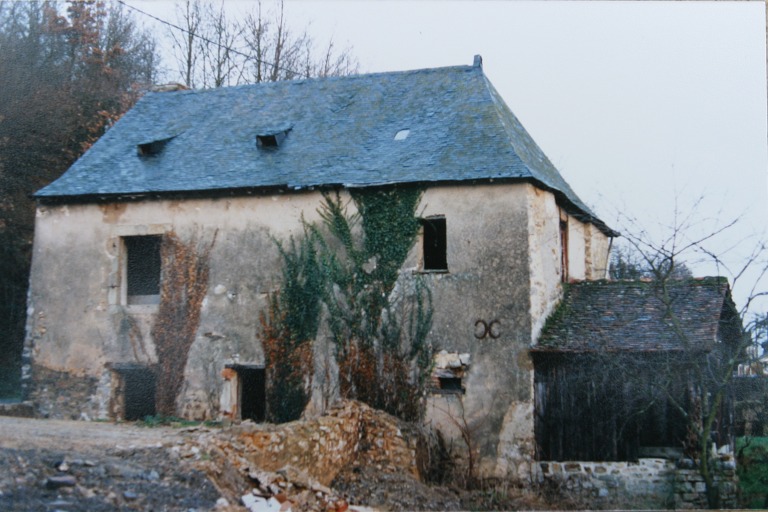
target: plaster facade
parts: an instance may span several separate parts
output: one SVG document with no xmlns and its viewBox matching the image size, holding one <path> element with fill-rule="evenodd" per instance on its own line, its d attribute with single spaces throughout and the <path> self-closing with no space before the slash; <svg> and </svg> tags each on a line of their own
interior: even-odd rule
<svg viewBox="0 0 768 512">
<path fill-rule="evenodd" d="M 120 417 L 114 394 L 120 387 L 118 367 L 125 364 L 151 365 L 158 362 L 150 332 L 157 304 L 127 304 L 124 237 L 174 233 L 201 246 L 211 243 L 209 288 L 202 305 L 200 324 L 186 364 L 183 387 L 177 405 L 179 415 L 196 419 L 219 418 L 235 398 L 231 380 L 221 376 L 226 367 L 239 364 L 264 365 L 264 353 L 259 341 L 259 313 L 267 307 L 267 294 L 276 288 L 280 275 L 280 260 L 275 241 L 303 235 L 302 221 L 319 221 L 320 192 L 307 191 L 287 194 L 257 195 L 213 199 L 151 200 L 104 204 L 75 204 L 38 207 L 29 303 L 26 349 L 33 362 L 32 377 L 53 370 L 96 383 L 75 412 L 70 401 L 62 408 L 33 386 L 31 396 L 52 416 Z M 529 350 L 562 292 L 560 220 L 562 211 L 552 194 L 525 183 L 432 186 L 426 190 L 416 211 L 421 218 L 445 217 L 447 271 L 423 271 L 421 241 L 413 246 L 400 273 L 403 286 L 417 275 L 426 280 L 433 294 L 434 317 L 430 338 L 436 349 L 468 356 L 461 382 L 463 392 L 437 392 L 429 397 L 428 418 L 461 449 L 456 419 L 473 429 L 481 474 L 531 480 L 534 469 L 533 368 Z M 580 276 L 605 277 L 609 238 L 569 215 L 569 268 Z M 313 410 L 320 411 L 328 404 L 319 403 L 322 393 L 314 393 Z M 321 333 L 316 354 L 329 350 Z"/>
</svg>

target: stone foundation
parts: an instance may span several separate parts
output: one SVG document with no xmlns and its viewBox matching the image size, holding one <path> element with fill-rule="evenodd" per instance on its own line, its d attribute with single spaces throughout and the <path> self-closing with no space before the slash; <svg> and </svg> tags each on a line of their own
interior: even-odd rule
<svg viewBox="0 0 768 512">
<path fill-rule="evenodd" d="M 622 508 L 646 508 L 707 509 L 706 488 L 703 479 L 697 470 L 680 468 L 674 461 L 663 459 L 640 459 L 636 462 L 540 462 L 543 481 L 563 487 L 566 492 L 578 494 L 596 504 L 601 503 Z M 737 480 L 733 463 L 727 461 L 722 464 L 721 473 L 716 480 L 720 488 L 721 508 L 734 508 L 738 507 Z"/>
<path fill-rule="evenodd" d="M 57 371 L 38 365 L 33 365 L 31 378 L 32 383 L 28 400 L 34 404 L 35 416 L 45 418 L 78 420 L 82 419 L 94 419 L 100 417 L 100 408 L 97 397 L 98 380 L 92 377 L 80 376 L 67 372 Z"/>
<path fill-rule="evenodd" d="M 30 402 L 8 402 L 4 403 L 0 400 L 0 416 L 25 417 L 34 417 L 34 405 Z"/>
</svg>

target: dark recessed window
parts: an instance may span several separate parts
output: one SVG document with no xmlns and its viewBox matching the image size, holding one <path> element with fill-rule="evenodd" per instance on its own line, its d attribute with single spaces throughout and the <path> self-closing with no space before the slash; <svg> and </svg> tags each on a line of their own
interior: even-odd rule
<svg viewBox="0 0 768 512">
<path fill-rule="evenodd" d="M 166 139 L 158 140 L 137 145 L 137 151 L 138 155 L 143 157 L 159 155 L 171 139 L 170 138 Z"/>
<path fill-rule="evenodd" d="M 124 238 L 126 253 L 126 272 L 127 304 L 159 304 L 160 292 L 161 262 L 160 248 L 162 239 L 160 235 L 151 235 L 149 236 L 133 236 Z"/>
<path fill-rule="evenodd" d="M 440 391 L 446 392 L 457 393 L 464 393 L 464 389 L 462 385 L 462 379 L 458 377 L 441 377 L 438 379 L 439 383 L 439 387 Z"/>
<path fill-rule="evenodd" d="M 280 146 L 285 139 L 287 135 L 289 130 L 283 130 L 273 133 L 261 134 L 256 136 L 257 140 L 257 146 L 261 148 L 276 148 Z"/>
<path fill-rule="evenodd" d="M 568 261 L 569 257 L 568 252 L 569 252 L 568 245 L 568 227 L 567 216 L 565 221 L 561 219 L 559 224 L 560 232 L 561 258 L 561 282 L 568 282 L 569 278 L 569 274 Z"/>
<path fill-rule="evenodd" d="M 423 233 L 423 270 L 444 271 L 448 271 L 447 260 L 447 248 L 446 219 L 442 217 L 422 219 Z"/>
</svg>

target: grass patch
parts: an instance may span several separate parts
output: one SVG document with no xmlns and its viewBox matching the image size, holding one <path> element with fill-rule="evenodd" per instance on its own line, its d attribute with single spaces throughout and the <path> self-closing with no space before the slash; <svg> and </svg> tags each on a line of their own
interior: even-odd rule
<svg viewBox="0 0 768 512">
<path fill-rule="evenodd" d="M 737 472 L 739 479 L 739 484 L 742 494 L 743 506 L 753 509 L 763 509 L 768 507 L 768 437 L 739 437 L 736 442 L 737 464 Z"/>
</svg>

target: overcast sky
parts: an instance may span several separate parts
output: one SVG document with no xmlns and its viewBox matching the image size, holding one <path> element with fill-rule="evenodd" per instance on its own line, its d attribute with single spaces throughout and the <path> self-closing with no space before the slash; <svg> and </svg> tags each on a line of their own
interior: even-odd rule
<svg viewBox="0 0 768 512">
<path fill-rule="evenodd" d="M 766 93 L 766 15 L 763 1 L 729 2 L 455 1 L 444 2 L 287 0 L 287 22 L 297 29 L 309 24 L 309 32 L 322 43 L 332 36 L 337 45 L 352 47 L 364 73 L 471 64 L 474 54 L 482 54 L 485 72 L 510 107 L 580 197 L 608 224 L 620 230 L 617 211 L 635 217 L 657 237 L 659 223 L 672 223 L 675 204 L 685 214 L 702 195 L 695 217 L 704 232 L 742 215 L 739 227 L 716 248 L 738 261 L 745 253 L 729 249 L 738 239 L 765 232 L 768 215 L 768 146 Z M 135 0 L 128 3 L 168 19 L 173 19 L 173 3 Z M 250 2 L 225 2 L 234 11 L 253 6 Z M 715 270 L 698 264 L 696 274 L 711 273 Z"/>
</svg>

